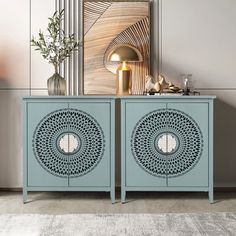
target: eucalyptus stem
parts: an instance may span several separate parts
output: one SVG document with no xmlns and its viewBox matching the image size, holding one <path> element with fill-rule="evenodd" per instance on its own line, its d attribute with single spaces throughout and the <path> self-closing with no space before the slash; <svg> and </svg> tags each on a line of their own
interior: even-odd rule
<svg viewBox="0 0 236 236">
<path fill-rule="evenodd" d="M 38 35 L 38 39 L 36 39 L 33 35 L 31 42 L 31 46 L 34 46 L 36 51 L 37 50 L 40 52 L 44 59 L 46 59 L 50 64 L 54 65 L 55 73 L 58 73 L 58 68 L 59 66 L 66 58 L 71 56 L 73 52 L 80 44 L 80 42 L 76 40 L 74 34 L 70 34 L 66 35 L 64 31 L 61 29 L 61 25 L 65 25 L 63 24 L 64 18 L 64 10 L 63 10 L 58 13 L 57 11 L 52 15 L 54 16 L 47 18 L 50 20 L 49 21 L 46 34 L 44 33 L 40 30 Z"/>
<path fill-rule="evenodd" d="M 56 64 L 54 64 L 54 69 L 56 74 L 58 74 L 58 65 Z"/>
</svg>

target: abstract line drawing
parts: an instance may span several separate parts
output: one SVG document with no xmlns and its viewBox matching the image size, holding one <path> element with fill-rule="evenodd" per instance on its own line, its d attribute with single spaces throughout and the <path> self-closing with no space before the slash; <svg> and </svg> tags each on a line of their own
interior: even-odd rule
<svg viewBox="0 0 236 236">
<path fill-rule="evenodd" d="M 115 74 L 119 63 L 113 62 L 108 62 L 104 56 L 111 47 L 121 44 L 128 44 L 138 49 L 141 53 L 144 59 L 142 62 L 138 62 L 128 63 L 132 70 L 132 94 L 142 94 L 144 90 L 145 76 L 149 74 L 150 37 L 149 8 L 149 2 L 145 0 L 143 1 L 119 1 L 115 0 L 111 1 L 105 1 L 85 0 L 84 3 L 84 94 L 115 94 L 116 90 L 116 78 Z"/>
</svg>

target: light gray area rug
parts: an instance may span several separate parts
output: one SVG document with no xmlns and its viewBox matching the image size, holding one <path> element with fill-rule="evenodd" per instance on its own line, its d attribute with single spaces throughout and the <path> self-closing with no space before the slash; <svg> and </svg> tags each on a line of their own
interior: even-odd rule
<svg viewBox="0 0 236 236">
<path fill-rule="evenodd" d="M 13 236 L 59 236 L 70 236 L 74 235 L 83 236 L 100 236 L 115 235 L 122 236 L 157 235 L 171 236 L 180 235 L 184 235 L 188 236 L 195 235 L 212 235 L 216 236 L 220 235 L 224 236 L 229 235 L 236 235 L 236 213 L 216 213 L 194 214 L 174 214 L 171 213 L 167 214 L 93 214 L 59 215 L 20 214 L 16 215 L 8 214 L 0 215 L 0 235 Z"/>
</svg>

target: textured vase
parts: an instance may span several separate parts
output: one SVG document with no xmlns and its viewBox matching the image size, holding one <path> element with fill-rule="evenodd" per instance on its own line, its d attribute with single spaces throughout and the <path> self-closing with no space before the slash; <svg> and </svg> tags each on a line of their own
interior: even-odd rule
<svg viewBox="0 0 236 236">
<path fill-rule="evenodd" d="M 54 73 L 53 76 L 50 77 L 47 81 L 48 95 L 66 95 L 66 80 L 57 73 Z"/>
</svg>

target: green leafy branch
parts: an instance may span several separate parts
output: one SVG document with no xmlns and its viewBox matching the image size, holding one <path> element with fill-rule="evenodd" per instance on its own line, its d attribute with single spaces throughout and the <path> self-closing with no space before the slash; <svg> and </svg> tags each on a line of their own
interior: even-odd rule
<svg viewBox="0 0 236 236">
<path fill-rule="evenodd" d="M 44 59 L 46 59 L 49 63 L 54 65 L 55 71 L 57 74 L 58 72 L 58 67 L 66 58 L 71 56 L 74 50 L 76 50 L 81 43 L 80 42 L 76 40 L 75 35 L 73 34 L 66 35 L 64 31 L 65 30 L 60 29 L 64 19 L 64 10 L 63 10 L 58 13 L 57 10 L 53 15 L 53 16 L 48 18 L 49 20 L 48 26 L 47 29 L 47 34 L 45 34 L 40 30 L 38 35 L 38 39 L 33 36 L 31 42 L 31 46 L 37 47 L 34 49 L 40 52 Z"/>
</svg>

